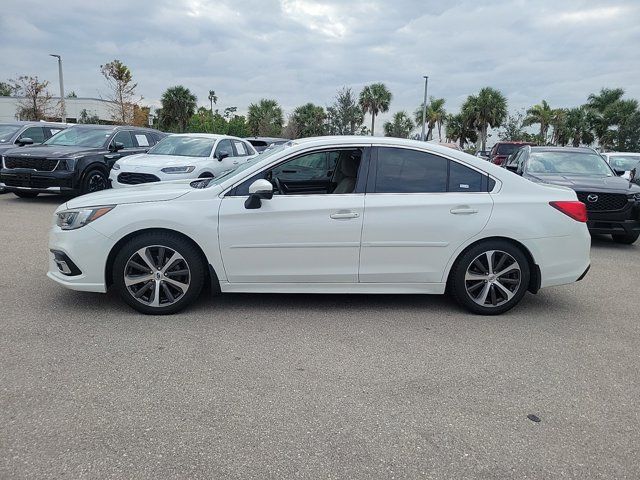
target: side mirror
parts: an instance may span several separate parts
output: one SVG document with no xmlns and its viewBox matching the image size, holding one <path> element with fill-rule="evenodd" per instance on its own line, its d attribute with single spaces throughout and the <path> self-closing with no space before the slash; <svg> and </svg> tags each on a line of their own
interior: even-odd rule
<svg viewBox="0 0 640 480">
<path fill-rule="evenodd" d="M 124 144 L 120 142 L 115 142 L 110 145 L 110 151 L 114 151 L 116 152 L 125 148 Z"/>
<path fill-rule="evenodd" d="M 217 154 L 217 159 L 220 161 L 224 160 L 224 159 L 229 157 L 229 153 L 227 152 L 221 152 Z"/>
<path fill-rule="evenodd" d="M 245 209 L 257 209 L 261 207 L 261 199 L 271 199 L 273 196 L 273 186 L 270 181 L 263 179 L 258 179 L 251 184 L 249 188 L 249 193 L 250 195 L 245 202 Z"/>
<path fill-rule="evenodd" d="M 17 140 L 17 144 L 20 146 L 30 145 L 34 144 L 34 142 L 32 138 L 26 137 L 22 137 Z"/>
<path fill-rule="evenodd" d="M 514 165 L 513 164 L 509 165 L 505 165 L 505 168 L 510 171 L 514 173 L 518 173 L 518 165 Z"/>
<path fill-rule="evenodd" d="M 624 176 L 627 171 L 625 170 L 614 169 L 615 174 L 618 176 Z"/>
</svg>

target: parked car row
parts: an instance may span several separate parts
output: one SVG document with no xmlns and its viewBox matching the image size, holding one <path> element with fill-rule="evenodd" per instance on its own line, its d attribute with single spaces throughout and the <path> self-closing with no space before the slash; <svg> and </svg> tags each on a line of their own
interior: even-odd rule
<svg viewBox="0 0 640 480">
<path fill-rule="evenodd" d="M 2 168 L 0 172 L 0 186 L 21 197 L 32 198 L 41 193 L 56 193 L 70 195 L 86 194 L 112 187 L 121 187 L 145 183 L 186 178 L 214 177 L 259 154 L 250 141 L 263 142 L 265 149 L 288 140 L 254 138 L 249 141 L 231 136 L 203 134 L 170 135 L 151 129 L 126 126 L 92 125 L 74 125 L 28 122 L 18 122 L 14 124 L 0 124 L 0 154 L 2 158 Z"/>
</svg>

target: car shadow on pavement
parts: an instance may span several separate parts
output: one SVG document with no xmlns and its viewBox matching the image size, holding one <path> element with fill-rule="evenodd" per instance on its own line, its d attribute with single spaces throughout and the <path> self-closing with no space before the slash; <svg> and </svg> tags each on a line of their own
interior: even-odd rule
<svg viewBox="0 0 640 480">
<path fill-rule="evenodd" d="M 17 196 L 10 192 L 5 192 L 7 193 L 2 194 L 8 201 L 20 203 L 35 204 L 42 204 L 57 205 L 62 204 L 68 201 L 71 197 L 67 196 L 46 194 L 39 195 L 34 198 L 21 198 Z"/>
<path fill-rule="evenodd" d="M 592 235 L 591 242 L 592 248 L 612 248 L 618 250 L 623 250 L 631 251 L 635 248 L 639 248 L 640 244 L 640 239 L 635 243 L 631 245 L 621 244 L 614 242 L 610 236 L 606 235 Z"/>
</svg>

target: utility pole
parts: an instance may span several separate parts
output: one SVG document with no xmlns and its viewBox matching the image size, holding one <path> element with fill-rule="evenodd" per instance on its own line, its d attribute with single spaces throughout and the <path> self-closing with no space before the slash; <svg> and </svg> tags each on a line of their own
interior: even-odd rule
<svg viewBox="0 0 640 480">
<path fill-rule="evenodd" d="M 50 54 L 50 56 L 58 58 L 59 80 L 60 87 L 61 117 L 61 121 L 66 124 L 66 111 L 65 106 L 64 87 L 63 78 L 62 63 L 61 56 L 56 54 Z"/>
<path fill-rule="evenodd" d="M 425 81 L 423 106 L 422 119 L 421 140 L 421 141 L 425 142 L 425 127 L 426 119 L 427 99 L 428 77 L 429 76 L 424 76 Z"/>
</svg>

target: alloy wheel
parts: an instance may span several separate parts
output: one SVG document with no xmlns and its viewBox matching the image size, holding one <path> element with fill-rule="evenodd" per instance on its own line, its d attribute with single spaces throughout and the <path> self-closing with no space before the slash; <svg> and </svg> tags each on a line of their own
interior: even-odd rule
<svg viewBox="0 0 640 480">
<path fill-rule="evenodd" d="M 89 179 L 88 184 L 88 192 L 94 192 L 106 189 L 107 187 L 107 181 L 101 173 L 93 173 Z"/>
<path fill-rule="evenodd" d="M 130 257 L 125 266 L 124 273 L 124 284 L 131 295 L 139 302 L 145 305 L 155 307 L 163 307 L 171 305 L 180 300 L 188 291 L 191 280 L 191 274 L 189 266 L 184 257 L 174 249 L 165 246 L 155 245 L 139 249 Z"/>
<path fill-rule="evenodd" d="M 468 296 L 476 303 L 484 307 L 495 307 L 503 305 L 512 299 L 520 288 L 522 272 L 520 266 L 514 257 L 502 250 L 489 250 L 477 256 L 469 265 L 465 274 L 465 288 Z"/>
</svg>

